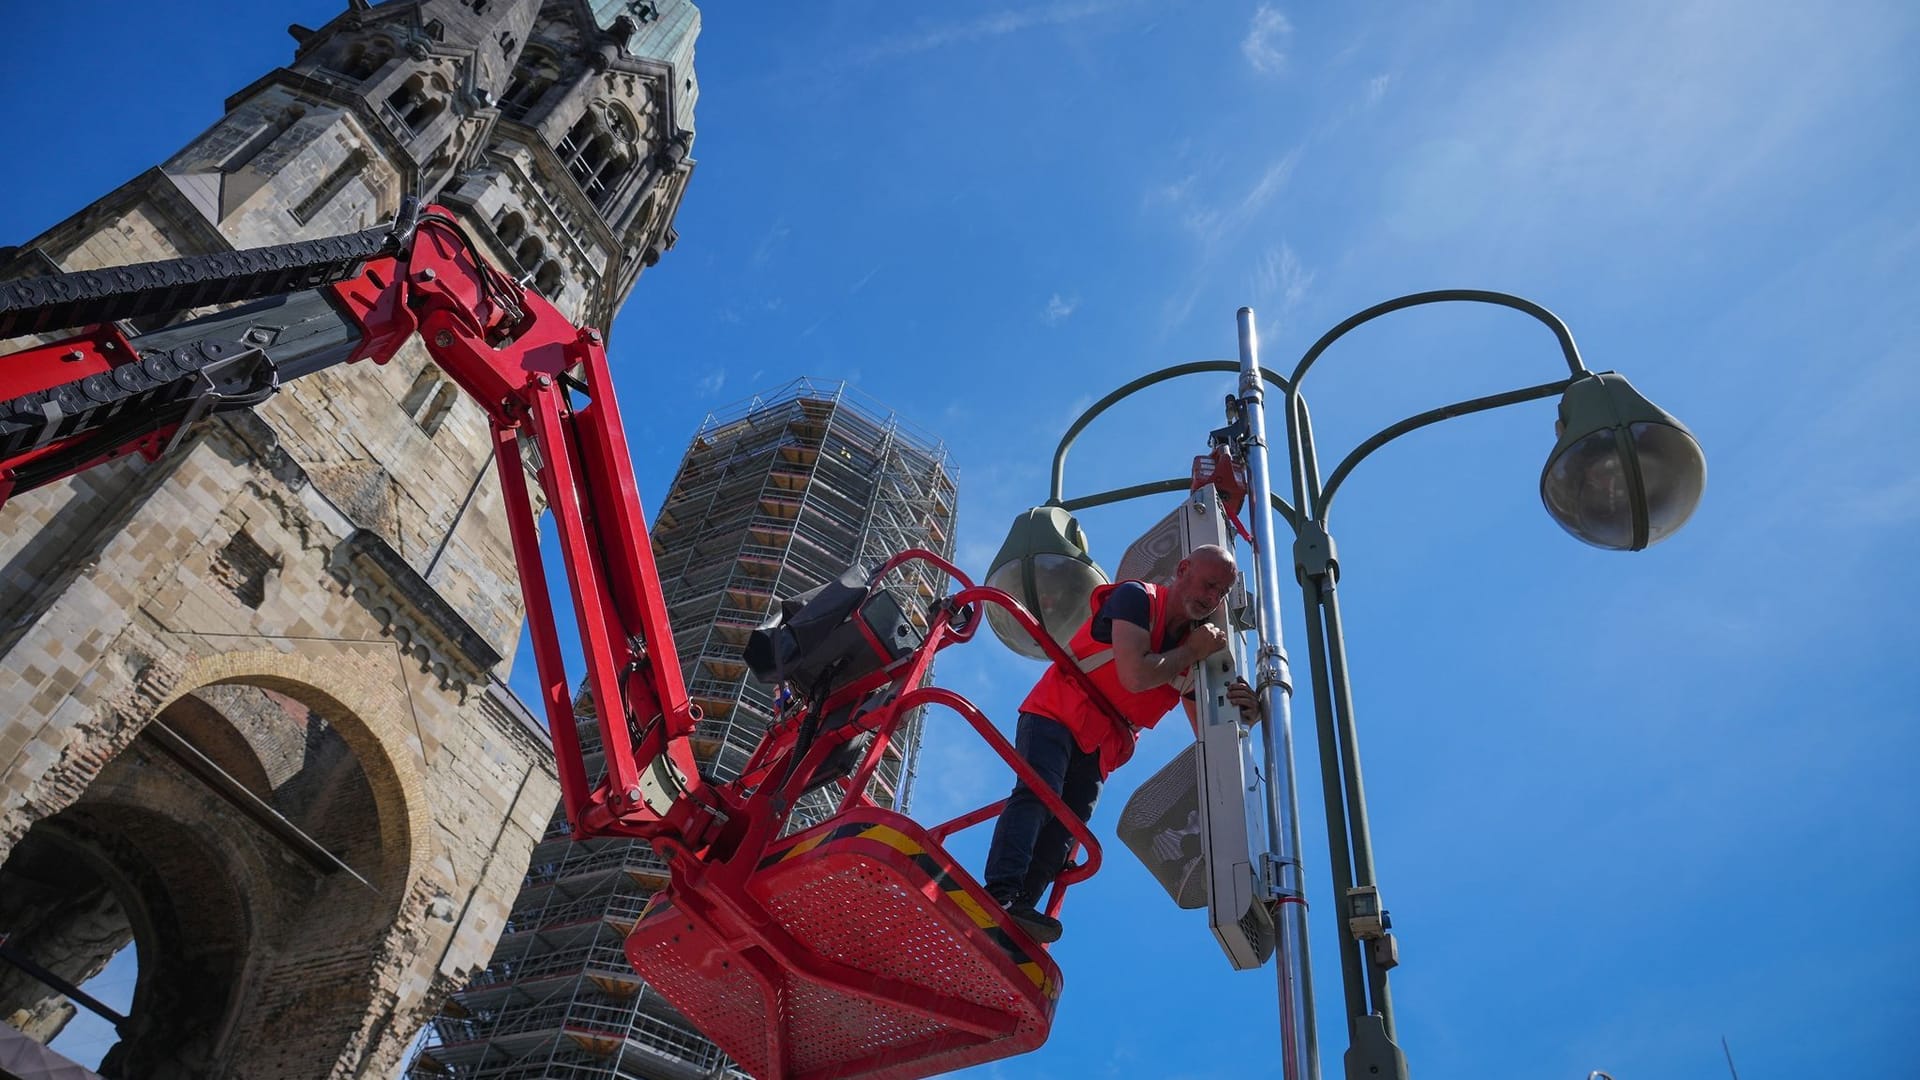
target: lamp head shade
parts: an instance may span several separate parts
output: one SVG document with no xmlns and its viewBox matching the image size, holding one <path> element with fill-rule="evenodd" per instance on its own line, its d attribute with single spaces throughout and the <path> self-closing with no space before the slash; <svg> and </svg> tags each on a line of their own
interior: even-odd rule
<svg viewBox="0 0 1920 1080">
<path fill-rule="evenodd" d="M 1057 505 L 1032 508 L 1016 518 L 983 583 L 1009 593 L 1040 621 L 1049 635 L 1064 648 L 1087 615 L 1092 590 L 1110 579 L 1088 554 L 1085 533 L 1070 513 Z M 1048 658 L 1042 648 L 998 605 L 987 605 L 988 621 L 1001 641 L 1020 655 L 1043 660 Z"/>
<path fill-rule="evenodd" d="M 1685 426 L 1642 396 L 1622 376 L 1609 372 L 1578 377 L 1564 391 L 1559 407 L 1558 439 L 1540 478 L 1542 500 L 1551 516 L 1573 536 L 1593 546 L 1614 550 L 1641 550 L 1677 531 L 1691 517 L 1703 493 L 1706 471 L 1703 450 Z"/>
</svg>

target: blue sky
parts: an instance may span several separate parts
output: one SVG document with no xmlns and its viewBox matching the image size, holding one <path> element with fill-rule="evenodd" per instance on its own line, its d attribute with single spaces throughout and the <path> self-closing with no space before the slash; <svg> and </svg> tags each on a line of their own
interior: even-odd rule
<svg viewBox="0 0 1920 1080">
<path fill-rule="evenodd" d="M 957 3 L 908 15 L 887 4 L 708 5 L 699 50 L 698 168 L 678 223 L 681 245 L 643 278 L 611 338 L 643 493 L 656 501 L 704 414 L 799 375 L 847 380 L 946 440 L 960 473 L 961 565 L 980 575 L 1013 514 L 1045 497 L 1048 457 L 1065 424 L 1110 387 L 1164 364 L 1232 356 L 1234 308 L 1258 309 L 1267 366 L 1280 368 L 1347 314 L 1406 291 L 1458 286 L 1521 292 L 1564 316 L 1594 369 L 1617 369 L 1696 432 L 1711 464 L 1704 504 L 1674 540 L 1638 556 L 1585 549 L 1542 513 L 1535 484 L 1552 436 L 1550 402 L 1446 423 L 1380 452 L 1348 483 L 1333 521 L 1380 880 L 1403 946 L 1394 984 L 1401 1044 L 1418 1076 L 1662 1080 L 1721 1075 L 1724 1034 L 1745 1079 L 1907 1073 L 1920 1001 L 1912 896 L 1920 880 L 1914 534 L 1920 519 L 1920 372 L 1920 238 L 1918 17 L 1899 3 L 1293 4 Z M 23 5 L 0 44 L 0 85 L 14 150 L 0 164 L 0 243 L 19 243 L 162 158 L 219 118 L 221 100 L 292 54 L 284 23 L 321 24 L 339 5 L 303 0 L 275 5 Z M 1106 871 L 1071 896 L 1058 957 L 1067 983 L 1051 1042 L 1038 1053 L 975 1070 L 980 1077 L 1269 1076 L 1277 1029 L 1272 972 L 1232 974 L 1195 913 L 1177 911 L 1115 844 Z M 1440 403 L 1552 379 L 1560 361 L 1544 329 L 1517 314 L 1454 305 L 1392 316 L 1348 337 L 1308 384 L 1326 461 L 1385 424 Z M 1068 465 L 1070 495 L 1182 473 L 1231 382 L 1198 377 L 1147 393 L 1089 428 Z M 1344 1046 L 1312 732 L 1300 723 L 1304 822 L 1328 1075 Z M 933 725 L 915 807 L 929 820 L 995 798 L 1006 779 L 956 723 Z M 1005 725 L 1038 668 L 986 642 L 946 654 L 940 674 Z M 1105 565 L 1169 506 L 1159 501 L 1084 516 Z M 1097 823 L 1104 837 L 1132 785 L 1180 748 L 1168 728 L 1113 780 Z M 1305 673 L 1298 599 L 1286 597 L 1288 641 Z M 983 835 L 954 845 L 976 866 Z"/>
</svg>

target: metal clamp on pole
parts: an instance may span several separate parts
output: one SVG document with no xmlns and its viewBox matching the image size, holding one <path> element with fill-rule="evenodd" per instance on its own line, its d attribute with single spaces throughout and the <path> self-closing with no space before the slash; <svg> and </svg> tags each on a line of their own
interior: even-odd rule
<svg viewBox="0 0 1920 1080">
<path fill-rule="evenodd" d="M 1277 688 L 1290 695 L 1293 689 L 1289 660 L 1284 647 L 1277 643 L 1262 643 L 1257 651 L 1256 692 L 1263 694 L 1271 688 Z"/>
<path fill-rule="evenodd" d="M 1279 903 L 1296 902 L 1304 905 L 1307 901 L 1303 890 L 1290 883 L 1299 880 L 1299 859 L 1268 852 L 1262 855 L 1263 881 L 1270 901 Z"/>
</svg>

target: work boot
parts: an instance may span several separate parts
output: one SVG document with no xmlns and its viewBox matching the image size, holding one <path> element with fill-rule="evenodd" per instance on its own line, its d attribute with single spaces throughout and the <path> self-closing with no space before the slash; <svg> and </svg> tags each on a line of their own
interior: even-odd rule
<svg viewBox="0 0 1920 1080">
<path fill-rule="evenodd" d="M 1062 935 L 1063 927 L 1060 921 L 1038 911 L 1032 902 L 1015 897 L 993 894 L 993 898 L 1005 909 L 1013 922 L 1035 941 L 1041 944 L 1050 944 L 1057 941 Z"/>
</svg>

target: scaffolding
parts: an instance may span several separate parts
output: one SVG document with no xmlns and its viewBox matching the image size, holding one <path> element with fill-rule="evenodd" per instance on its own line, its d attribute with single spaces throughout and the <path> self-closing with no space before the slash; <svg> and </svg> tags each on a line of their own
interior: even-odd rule
<svg viewBox="0 0 1920 1080">
<path fill-rule="evenodd" d="M 773 690 L 752 679 L 742 655 L 748 638 L 777 602 L 824 584 L 856 564 L 874 568 L 897 551 L 919 547 L 953 558 L 957 489 L 945 446 L 847 385 L 803 379 L 707 416 L 688 447 L 652 529 L 654 554 L 690 695 L 703 712 L 693 740 L 706 777 L 723 782 L 738 777 L 775 713 Z M 483 1080 L 529 1080 L 534 1077 L 707 1080 L 745 1077 L 633 973 L 621 946 L 648 897 L 667 882 L 666 865 L 643 843 L 620 840 L 571 841 L 563 812 L 556 808 L 490 963 L 436 1016 L 407 1076 Z M 906 719 L 875 772 L 867 793 L 880 805 L 908 810 L 922 719 Z M 917 562 L 891 574 L 886 586 L 924 633 L 928 603 L 946 593 L 946 578 Z M 580 740 L 588 776 L 605 769 L 592 702 L 584 692 L 577 704 Z M 794 810 L 792 829 L 816 822 L 833 809 L 820 791 Z"/>
</svg>

